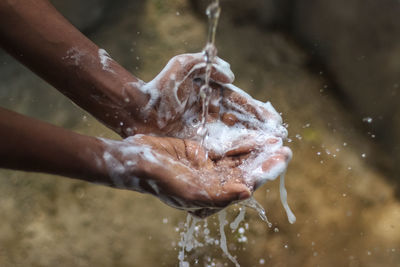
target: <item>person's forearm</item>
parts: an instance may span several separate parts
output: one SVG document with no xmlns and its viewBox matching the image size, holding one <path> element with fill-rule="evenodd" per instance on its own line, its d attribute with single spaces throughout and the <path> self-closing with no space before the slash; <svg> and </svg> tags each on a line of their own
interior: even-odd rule
<svg viewBox="0 0 400 267">
<path fill-rule="evenodd" d="M 108 177 L 101 160 L 104 148 L 103 142 L 93 137 L 85 136 L 42 122 L 23 116 L 11 111 L 0 108 L 0 168 L 4 168 L 49 173 L 81 179 L 88 181 L 110 184 Z"/>
<path fill-rule="evenodd" d="M 147 103 L 148 97 L 131 84 L 139 81 L 116 62 L 109 58 L 104 50 L 100 49 L 73 26 L 46 0 L 1 0 L 0 5 L 0 45 L 17 59 L 83 108 L 114 130 L 118 132 L 122 123 L 129 123 L 136 114 L 130 114 L 123 107 L 128 105 L 133 112 Z"/>
</svg>

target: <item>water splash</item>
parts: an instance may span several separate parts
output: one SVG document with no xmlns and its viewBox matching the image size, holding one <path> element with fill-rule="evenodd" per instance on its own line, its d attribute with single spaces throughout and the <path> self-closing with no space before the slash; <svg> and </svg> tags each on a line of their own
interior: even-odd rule
<svg viewBox="0 0 400 267">
<path fill-rule="evenodd" d="M 208 110 L 211 98 L 212 89 L 210 85 L 211 78 L 212 66 L 217 56 L 217 49 L 215 45 L 215 38 L 221 9 L 219 4 L 219 0 L 215 0 L 207 7 L 206 12 L 208 19 L 208 36 L 206 45 L 203 50 L 206 64 L 204 83 L 201 87 L 199 93 L 202 103 L 202 113 L 200 119 L 200 126 L 197 130 L 197 134 L 200 138 L 200 144 L 202 148 L 208 137 L 208 130 L 206 126 L 208 115 Z M 181 250 L 178 257 L 179 261 L 179 267 L 190 267 L 189 262 L 185 261 L 185 251 L 189 253 L 192 249 L 202 245 L 195 239 L 195 231 L 196 225 L 201 219 L 196 218 L 188 215 L 185 226 L 186 232 L 181 233 L 181 243 L 180 241 Z M 225 232 L 225 227 L 228 223 L 226 217 L 226 209 L 218 212 L 220 238 L 219 242 L 213 238 L 209 236 L 209 230 L 207 227 L 207 219 L 204 219 L 204 239 L 206 244 L 219 244 L 220 248 L 228 258 L 237 267 L 241 267 L 235 257 L 230 254 L 227 245 L 227 240 Z M 245 219 L 246 207 L 256 210 L 263 221 L 271 228 L 272 224 L 268 219 L 265 211 L 262 205 L 252 197 L 240 203 L 241 207 L 239 213 L 234 220 L 230 223 L 230 227 L 233 232 L 237 230 L 240 223 Z M 284 178 L 285 172 L 280 175 L 280 197 L 290 223 L 293 223 L 297 220 L 287 203 L 287 192 L 285 187 Z M 198 151 L 197 149 L 196 156 Z M 207 150 L 206 157 L 207 159 Z"/>
<path fill-rule="evenodd" d="M 244 206 L 243 205 L 240 209 L 239 213 L 236 218 L 235 218 L 233 222 L 230 223 L 230 227 L 232 230 L 233 233 L 238 227 L 240 223 L 244 220 L 246 211 L 246 207 Z"/>
<path fill-rule="evenodd" d="M 240 267 L 240 265 L 234 257 L 230 254 L 228 249 L 227 246 L 227 242 L 225 233 L 224 228 L 227 223 L 226 216 L 226 210 L 221 210 L 218 215 L 220 227 L 220 247 L 226 256 L 234 263 L 236 267 Z"/>
<path fill-rule="evenodd" d="M 179 253 L 178 257 L 179 261 L 179 267 L 190 267 L 189 262 L 185 261 L 185 251 L 189 252 L 195 247 L 196 243 L 195 237 L 194 236 L 194 232 L 196 225 L 200 220 L 200 219 L 194 217 L 189 214 L 188 213 L 185 225 L 187 231 L 181 234 L 181 243 L 180 241 L 181 250 Z"/>
<path fill-rule="evenodd" d="M 253 209 L 257 211 L 259 215 L 259 216 L 263 221 L 267 223 L 268 227 L 272 228 L 272 224 L 268 219 L 265 210 L 259 202 L 258 202 L 253 196 L 248 199 L 239 203 L 242 205 Z"/>
</svg>

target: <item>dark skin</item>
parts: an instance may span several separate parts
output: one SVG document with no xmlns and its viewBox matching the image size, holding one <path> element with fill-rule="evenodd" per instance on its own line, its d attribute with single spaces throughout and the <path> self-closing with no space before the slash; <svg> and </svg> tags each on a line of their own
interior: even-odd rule
<svg viewBox="0 0 400 267">
<path fill-rule="evenodd" d="M 77 134 L 0 108 L 0 148 L 0 167 L 5 168 L 48 173 L 119 187 L 104 156 L 109 151 L 118 162 L 124 165 L 128 160 L 137 159 L 140 164 L 126 169 L 117 178 L 127 183 L 124 189 L 139 190 L 129 185 L 131 177 L 137 177 L 144 192 L 154 194 L 163 200 L 174 199 L 183 206 L 172 203 L 174 207 L 189 209 L 195 207 L 198 211 L 225 207 L 233 202 L 248 198 L 254 189 L 254 183 L 245 182 L 239 169 L 240 161 L 252 152 L 257 152 L 257 145 L 246 141 L 223 157 L 215 157 L 211 151 L 208 158 L 200 161 L 194 151 L 204 152 L 198 143 L 189 140 L 190 136 L 180 134 L 185 125 L 182 117 L 189 112 L 201 113 L 201 101 L 190 101 L 197 96 L 205 70 L 204 58 L 199 54 L 188 54 L 174 57 L 160 75 L 147 85 L 160 96 L 150 107 L 151 96 L 142 82 L 109 57 L 101 55 L 99 48 L 75 28 L 46 0 L 1 0 L 0 5 L 0 45 L 18 60 L 104 124 L 125 138 L 137 134 L 151 134 L 159 137 L 143 135 L 117 142 L 108 142 L 92 137 Z M 210 120 L 222 119 L 229 126 L 239 122 L 238 117 L 228 112 L 232 103 L 242 106 L 247 113 L 261 121 L 267 120 L 269 115 L 267 111 L 260 108 L 246 98 L 223 85 L 233 82 L 233 75 L 223 62 L 215 62 L 211 75 L 214 99 L 222 98 L 221 104 L 227 112 L 219 114 L 219 105 L 210 105 Z M 134 153 L 128 159 L 119 152 L 122 148 L 150 147 L 154 155 L 160 158 L 161 166 Z M 273 159 L 265 158 L 265 169 L 272 168 L 275 162 L 286 161 L 289 156 L 283 153 Z M 171 113 L 170 117 L 160 119 L 160 108 Z M 207 183 L 199 183 L 199 177 L 205 175 L 210 179 Z M 219 182 L 229 172 L 233 178 L 223 183 Z M 151 187 L 155 182 L 157 186 L 156 191 Z M 177 103 L 184 103 L 177 108 Z M 182 138 L 175 138 L 179 133 Z M 178 179 L 183 174 L 185 179 Z M 172 97 L 176 93 L 177 99 Z"/>
</svg>

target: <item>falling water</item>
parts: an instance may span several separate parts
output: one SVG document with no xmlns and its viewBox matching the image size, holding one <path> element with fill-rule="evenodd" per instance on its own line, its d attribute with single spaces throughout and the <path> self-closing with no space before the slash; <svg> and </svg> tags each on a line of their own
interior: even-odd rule
<svg viewBox="0 0 400 267">
<path fill-rule="evenodd" d="M 201 124 L 197 131 L 198 136 L 200 136 L 200 143 L 202 147 L 208 135 L 206 125 L 209 105 L 211 98 L 210 78 L 212 70 L 212 65 L 217 55 L 217 50 L 215 46 L 215 36 L 221 9 L 219 5 L 219 0 L 215 0 L 207 7 L 206 11 L 209 26 L 207 43 L 203 50 L 206 64 L 204 83 L 201 87 L 199 92 L 202 102 Z M 201 220 L 188 215 L 187 220 L 185 225 L 186 231 L 181 233 L 181 240 L 180 244 L 181 248 L 178 258 L 180 262 L 179 267 L 189 267 L 189 262 L 185 261 L 185 251 L 189 252 L 194 248 L 202 244 L 197 241 L 194 235 L 196 224 Z M 227 241 L 224 229 L 227 223 L 226 216 L 226 210 L 223 210 L 218 213 L 220 238 L 219 242 L 209 237 L 209 231 L 207 227 L 207 219 L 205 219 L 204 228 L 204 237 L 207 244 L 217 243 L 226 256 L 234 263 L 236 267 L 241 267 L 234 256 L 231 255 L 227 247 Z M 236 230 L 245 217 L 246 207 L 256 210 L 263 221 L 267 223 L 268 227 L 272 227 L 272 223 L 268 220 L 264 208 L 252 197 L 240 203 L 241 207 L 238 215 L 230 225 L 232 231 Z M 287 194 L 284 185 L 284 174 L 282 174 L 280 184 L 281 200 L 291 224 L 295 221 L 295 217 L 287 204 L 286 196 Z"/>
<path fill-rule="evenodd" d="M 240 267 L 240 265 L 237 261 L 230 253 L 227 247 L 227 241 L 225 233 L 224 228 L 227 223 L 226 216 L 226 210 L 221 210 L 218 215 L 220 227 L 220 247 L 221 249 L 224 253 L 231 261 L 231 262 L 235 264 L 236 267 Z"/>
<path fill-rule="evenodd" d="M 202 104 L 201 125 L 196 133 L 201 137 L 201 146 L 207 137 L 207 131 L 206 127 L 205 127 L 208 115 L 208 109 L 211 97 L 210 76 L 211 76 L 212 66 L 213 63 L 217 54 L 217 50 L 215 46 L 215 39 L 216 31 L 220 14 L 219 0 L 215 0 L 206 8 L 206 13 L 208 17 L 208 23 L 209 25 L 207 42 L 205 47 L 203 51 L 205 57 L 206 65 L 205 78 L 204 83 L 200 89 L 200 96 L 202 100 Z"/>
<path fill-rule="evenodd" d="M 263 221 L 267 223 L 268 227 L 272 227 L 272 223 L 270 222 L 269 221 L 266 215 L 266 213 L 264 209 L 261 204 L 259 204 L 253 196 L 248 199 L 239 203 L 242 205 L 253 209 L 257 211 L 259 215 L 259 216 Z"/>
</svg>

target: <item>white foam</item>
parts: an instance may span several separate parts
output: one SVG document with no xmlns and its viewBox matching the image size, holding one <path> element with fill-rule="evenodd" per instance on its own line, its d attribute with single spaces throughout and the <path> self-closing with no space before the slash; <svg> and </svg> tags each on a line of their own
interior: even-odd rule
<svg viewBox="0 0 400 267">
<path fill-rule="evenodd" d="M 109 64 L 112 59 L 108 53 L 107 52 L 107 51 L 101 48 L 98 51 L 98 55 L 100 59 L 100 63 L 102 64 L 102 69 L 110 72 L 115 73 L 115 71 L 111 68 Z"/>
<path fill-rule="evenodd" d="M 147 83 L 131 84 L 140 90 L 145 94 L 149 96 L 149 101 L 141 110 L 145 118 L 149 115 L 151 110 L 157 105 L 157 123 L 160 129 L 161 128 L 165 127 L 167 123 L 175 118 L 177 114 L 182 114 L 187 105 L 191 106 L 197 100 L 196 96 L 192 93 L 188 95 L 182 101 L 178 96 L 178 91 L 182 83 L 196 72 L 206 67 L 206 63 L 200 61 L 203 57 L 203 53 L 197 53 L 195 54 L 185 54 L 173 57 L 166 65 L 160 73 L 151 81 Z M 221 59 L 217 58 L 216 62 L 212 64 L 215 69 L 233 81 L 234 75 L 230 69 L 230 65 Z M 199 61 L 199 63 L 195 64 L 190 70 L 184 73 L 178 73 L 181 71 L 186 71 L 186 65 L 194 61 Z M 190 78 L 204 78 L 204 74 L 199 73 L 195 76 Z M 180 68 L 176 68 L 176 64 L 181 64 Z M 177 77 L 180 74 L 184 74 L 183 76 Z"/>
<path fill-rule="evenodd" d="M 287 215 L 288 219 L 288 220 L 291 224 L 295 223 L 296 219 L 295 215 L 294 215 L 289 206 L 287 202 L 287 192 L 285 186 L 284 177 L 285 179 L 285 173 L 282 173 L 280 177 L 280 196 L 282 204 L 283 205 Z"/>
<path fill-rule="evenodd" d="M 81 58 L 87 53 L 80 49 L 77 48 L 77 47 L 73 47 L 69 49 L 68 49 L 66 53 L 66 56 L 62 57 L 63 60 L 68 59 L 72 60 L 72 64 L 78 66 L 79 66 L 80 62 L 81 62 Z"/>
</svg>

